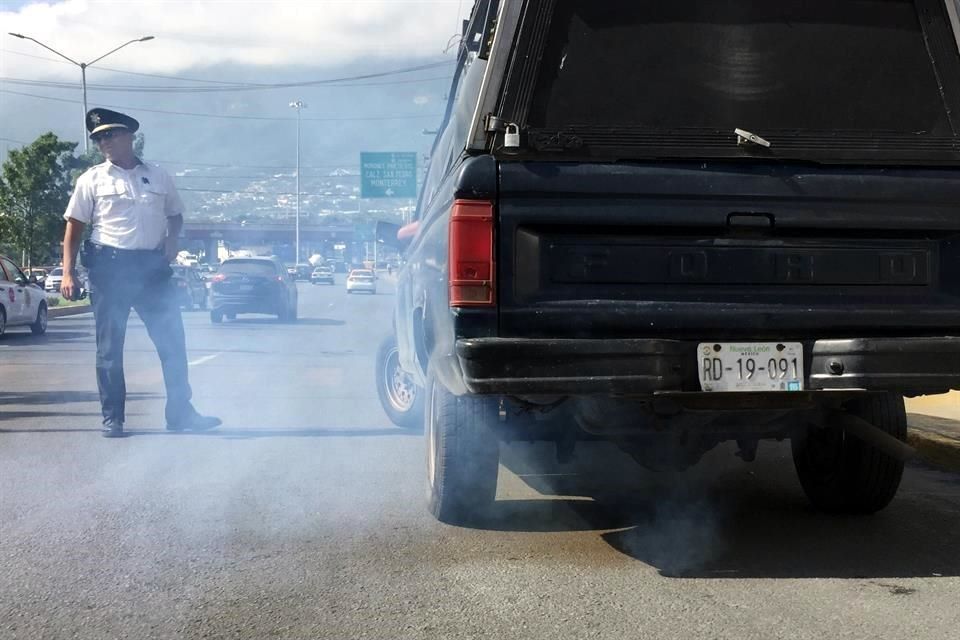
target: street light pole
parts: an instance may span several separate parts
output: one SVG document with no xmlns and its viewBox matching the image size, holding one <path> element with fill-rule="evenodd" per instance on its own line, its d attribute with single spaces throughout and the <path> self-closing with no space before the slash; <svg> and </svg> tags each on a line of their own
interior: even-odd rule
<svg viewBox="0 0 960 640">
<path fill-rule="evenodd" d="M 106 57 L 130 44 L 152 40 L 155 36 L 146 36 L 128 41 L 122 44 L 102 55 L 90 62 L 81 63 L 74 60 L 34 38 L 20 34 L 10 32 L 7 34 L 18 38 L 32 41 L 73 64 L 81 69 L 83 99 L 82 132 L 82 138 L 84 142 L 84 152 L 89 151 L 89 141 L 86 132 L 87 95 L 86 78 L 86 68 L 91 66 Z"/>
<path fill-rule="evenodd" d="M 308 107 L 303 101 L 297 100 L 289 104 L 290 107 L 295 109 L 297 113 L 297 133 L 296 156 L 296 206 L 295 229 L 295 265 L 300 263 L 300 169 L 301 147 L 301 109 Z"/>
<path fill-rule="evenodd" d="M 86 124 L 86 114 L 88 110 L 87 90 L 86 81 L 86 63 L 80 64 L 82 81 L 83 106 L 82 119 L 82 130 L 85 153 L 89 152 L 89 136 L 87 135 Z"/>
</svg>

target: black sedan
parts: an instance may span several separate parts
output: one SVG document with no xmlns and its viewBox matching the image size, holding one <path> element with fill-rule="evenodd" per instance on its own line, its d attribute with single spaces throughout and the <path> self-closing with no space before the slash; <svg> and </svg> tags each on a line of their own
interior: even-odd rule
<svg viewBox="0 0 960 640">
<path fill-rule="evenodd" d="M 298 296 L 294 277 L 288 274 L 286 267 L 276 259 L 263 257 L 231 258 L 223 262 L 218 272 L 210 281 L 211 322 L 221 323 L 224 316 L 232 320 L 240 313 L 258 313 L 276 315 L 281 321 L 294 322 L 297 318 Z"/>
</svg>

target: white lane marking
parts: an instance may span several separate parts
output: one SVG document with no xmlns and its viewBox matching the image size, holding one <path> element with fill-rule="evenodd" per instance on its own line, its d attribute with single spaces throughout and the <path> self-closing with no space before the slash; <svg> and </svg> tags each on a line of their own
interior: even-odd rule
<svg viewBox="0 0 960 640">
<path fill-rule="evenodd" d="M 205 356 L 193 361 L 188 363 L 188 366 L 196 366 L 210 361 L 218 357 L 221 353 L 217 353 L 211 355 Z"/>
</svg>

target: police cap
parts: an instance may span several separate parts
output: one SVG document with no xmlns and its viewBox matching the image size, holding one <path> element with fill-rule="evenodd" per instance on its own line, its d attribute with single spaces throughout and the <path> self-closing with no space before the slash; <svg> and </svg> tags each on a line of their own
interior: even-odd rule
<svg viewBox="0 0 960 640">
<path fill-rule="evenodd" d="M 86 115 L 86 127 L 92 139 L 97 134 L 112 129 L 123 128 L 128 129 L 131 133 L 137 131 L 139 127 L 139 122 L 135 119 L 125 114 L 107 109 L 101 108 L 93 108 Z"/>
</svg>

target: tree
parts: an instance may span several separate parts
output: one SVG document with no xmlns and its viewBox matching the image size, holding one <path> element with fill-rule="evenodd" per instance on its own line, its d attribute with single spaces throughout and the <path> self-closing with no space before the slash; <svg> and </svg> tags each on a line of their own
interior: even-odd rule
<svg viewBox="0 0 960 640">
<path fill-rule="evenodd" d="M 11 151 L 0 172 L 0 241 L 24 252 L 26 268 L 32 267 L 34 258 L 49 259 L 53 253 L 62 233 L 62 215 L 69 200 L 71 185 L 70 171 L 76 164 L 73 152 L 78 143 L 62 141 L 51 131 L 40 136 L 32 143 L 18 150 Z"/>
</svg>

